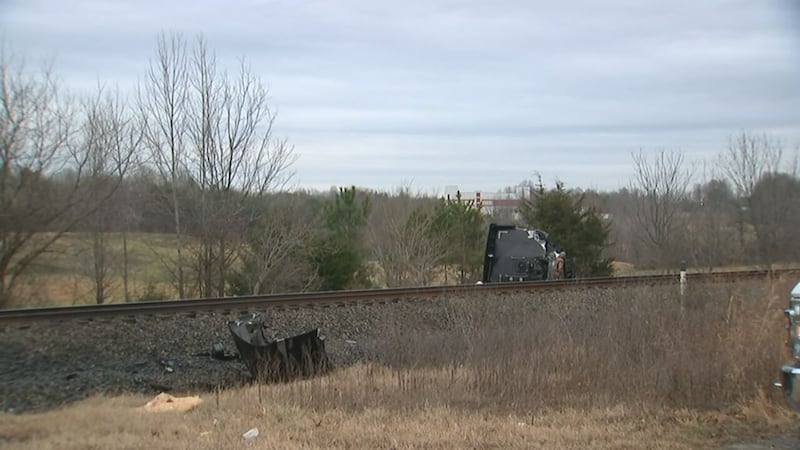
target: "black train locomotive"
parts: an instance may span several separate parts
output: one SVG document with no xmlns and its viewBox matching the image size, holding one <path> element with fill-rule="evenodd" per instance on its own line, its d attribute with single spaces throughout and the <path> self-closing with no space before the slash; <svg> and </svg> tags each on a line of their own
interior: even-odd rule
<svg viewBox="0 0 800 450">
<path fill-rule="evenodd" d="M 549 240 L 547 233 L 541 230 L 507 225 L 490 224 L 484 258 L 483 283 L 500 282 L 518 282 L 552 280 L 562 279 L 571 277 L 565 252 Z"/>
</svg>

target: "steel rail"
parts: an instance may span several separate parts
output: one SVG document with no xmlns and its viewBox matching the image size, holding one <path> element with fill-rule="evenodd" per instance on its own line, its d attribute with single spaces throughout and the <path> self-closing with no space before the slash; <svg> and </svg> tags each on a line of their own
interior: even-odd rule
<svg viewBox="0 0 800 450">
<path fill-rule="evenodd" d="M 24 308 L 0 310 L 0 325 L 18 322 L 118 316 L 148 315 L 185 312 L 189 313 L 219 311 L 244 311 L 262 308 L 283 307 L 310 307 L 382 302 L 402 299 L 482 292 L 493 293 L 520 291 L 560 290 L 595 288 L 613 288 L 627 286 L 679 283 L 679 274 L 675 274 L 589 278 L 528 282 L 496 283 L 476 285 L 456 285 L 421 287 L 354 290 L 261 295 L 122 303 L 35 308 Z M 705 273 L 691 273 L 687 275 L 688 282 L 728 281 L 776 276 L 791 272 L 800 273 L 800 269 L 778 269 L 770 271 L 763 270 Z"/>
</svg>

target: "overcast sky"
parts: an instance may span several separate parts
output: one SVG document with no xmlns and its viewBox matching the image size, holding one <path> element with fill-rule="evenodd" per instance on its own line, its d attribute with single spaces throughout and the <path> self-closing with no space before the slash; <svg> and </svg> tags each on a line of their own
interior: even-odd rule
<svg viewBox="0 0 800 450">
<path fill-rule="evenodd" d="M 724 149 L 731 134 L 744 130 L 770 133 L 791 149 L 800 144 L 800 4 L 799 0 L 543 1 L 334 0 L 326 1 L 278 0 L 222 1 L 194 0 L 0 0 L 0 31 L 7 47 L 31 61 L 53 58 L 58 75 L 75 91 L 96 88 L 98 80 L 128 91 L 146 70 L 160 32 L 180 31 L 190 38 L 202 32 L 224 65 L 244 56 L 269 87 L 273 104 L 278 108 L 277 133 L 288 138 L 299 155 L 294 184 L 321 189 L 349 184 L 386 190 L 400 186 L 441 193 L 448 184 L 468 190 L 494 191 L 540 174 L 548 185 L 559 178 L 570 187 L 613 189 L 626 185 L 633 172 L 632 151 L 679 150 L 692 162 L 711 161 Z"/>
</svg>

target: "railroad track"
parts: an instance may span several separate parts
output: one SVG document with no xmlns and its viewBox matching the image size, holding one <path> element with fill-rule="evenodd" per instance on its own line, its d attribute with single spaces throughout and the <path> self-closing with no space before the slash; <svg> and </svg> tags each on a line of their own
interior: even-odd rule
<svg viewBox="0 0 800 450">
<path fill-rule="evenodd" d="M 477 285 L 459 285 L 319 292 L 175 300 L 58 307 L 11 309 L 0 310 L 0 325 L 17 322 L 115 316 L 124 316 L 221 311 L 243 311 L 268 307 L 320 307 L 364 303 L 388 302 L 402 299 L 471 293 L 496 293 L 516 291 L 562 290 L 596 288 L 616 288 L 626 286 L 679 283 L 679 274 L 628 276 L 576 279 L 519 283 L 497 283 Z M 776 269 L 710 273 L 692 273 L 687 276 L 687 283 L 728 281 L 763 278 L 793 273 L 800 275 L 800 269 Z"/>
</svg>

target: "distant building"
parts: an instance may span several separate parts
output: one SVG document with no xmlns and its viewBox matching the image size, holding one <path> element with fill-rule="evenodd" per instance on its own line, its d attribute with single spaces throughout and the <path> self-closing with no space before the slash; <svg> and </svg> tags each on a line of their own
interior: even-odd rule
<svg viewBox="0 0 800 450">
<path fill-rule="evenodd" d="M 462 203 L 471 203 L 477 207 L 479 206 L 482 212 L 487 216 L 512 218 L 515 221 L 519 219 L 519 215 L 518 208 L 522 201 L 519 193 L 507 192 L 460 191 L 457 185 L 445 186 L 445 198 L 455 202 L 460 193 Z"/>
</svg>

